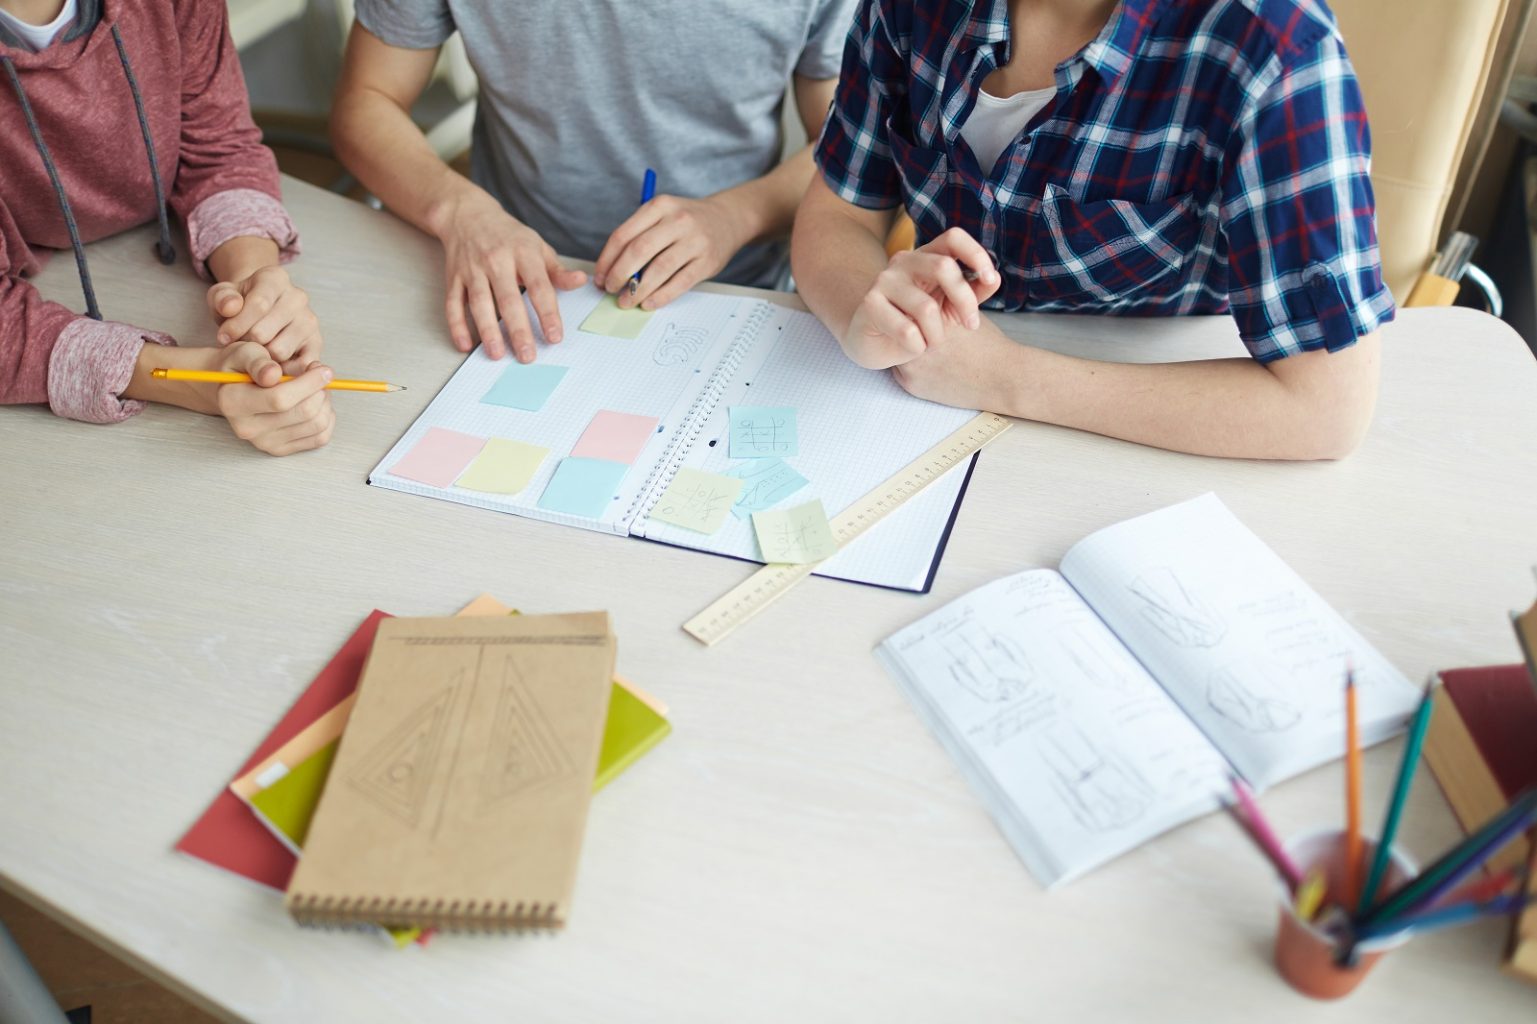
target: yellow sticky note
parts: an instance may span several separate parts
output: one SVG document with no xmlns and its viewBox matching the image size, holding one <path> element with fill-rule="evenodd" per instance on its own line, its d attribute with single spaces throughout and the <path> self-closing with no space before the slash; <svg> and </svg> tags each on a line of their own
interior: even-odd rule
<svg viewBox="0 0 1537 1024">
<path fill-rule="evenodd" d="M 489 439 L 478 455 L 456 482 L 457 487 L 480 492 L 502 494 L 516 494 L 525 488 L 549 453 L 549 449 L 503 438 L 494 437 Z"/>
<path fill-rule="evenodd" d="M 742 479 L 704 472 L 688 468 L 681 468 L 650 514 L 650 518 L 680 526 L 703 534 L 712 534 L 719 529 L 735 502 L 743 486 Z"/>
<path fill-rule="evenodd" d="M 638 308 L 620 309 L 614 296 L 605 296 L 579 327 L 581 331 L 612 337 L 632 340 L 639 337 L 654 312 Z"/>
<path fill-rule="evenodd" d="M 836 552 L 838 547 L 820 499 L 787 509 L 759 511 L 751 515 L 763 557 L 767 562 L 804 564 L 823 560 Z"/>
</svg>

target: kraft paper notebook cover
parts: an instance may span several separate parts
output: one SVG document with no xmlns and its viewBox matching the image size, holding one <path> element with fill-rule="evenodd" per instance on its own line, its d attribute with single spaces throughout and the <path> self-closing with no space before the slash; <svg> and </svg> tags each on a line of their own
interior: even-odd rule
<svg viewBox="0 0 1537 1024">
<path fill-rule="evenodd" d="M 605 612 L 579 615 L 387 620 L 381 623 L 358 688 L 358 697 L 285 901 L 291 915 L 304 924 L 386 924 L 477 930 L 563 927 L 569 908 L 607 709 L 615 651 Z"/>
</svg>

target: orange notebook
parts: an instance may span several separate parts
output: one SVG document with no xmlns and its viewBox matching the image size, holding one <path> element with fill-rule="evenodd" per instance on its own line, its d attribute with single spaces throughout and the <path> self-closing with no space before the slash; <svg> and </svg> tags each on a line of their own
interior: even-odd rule
<svg viewBox="0 0 1537 1024">
<path fill-rule="evenodd" d="M 381 623 L 358 688 L 357 699 L 284 903 L 297 921 L 306 924 L 377 924 L 473 930 L 562 927 L 568 914 L 607 709 L 616 649 L 606 614 L 387 620 Z"/>
</svg>

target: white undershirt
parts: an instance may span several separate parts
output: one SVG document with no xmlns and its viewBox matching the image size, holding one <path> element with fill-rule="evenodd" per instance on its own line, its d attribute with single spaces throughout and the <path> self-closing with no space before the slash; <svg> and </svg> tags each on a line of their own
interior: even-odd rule
<svg viewBox="0 0 1537 1024">
<path fill-rule="evenodd" d="M 1042 89 L 1023 91 L 1005 98 L 999 98 L 980 90 L 973 109 L 960 129 L 960 134 L 974 154 L 984 175 L 989 176 L 1002 153 L 1020 134 L 1033 117 L 1055 96 L 1055 86 Z"/>
<path fill-rule="evenodd" d="M 25 47 L 34 52 L 38 52 L 48 47 L 57 35 L 74 21 L 77 11 L 77 0 L 65 0 L 61 11 L 49 24 L 40 26 L 23 21 L 5 9 L 0 8 L 0 21 L 20 39 Z"/>
</svg>

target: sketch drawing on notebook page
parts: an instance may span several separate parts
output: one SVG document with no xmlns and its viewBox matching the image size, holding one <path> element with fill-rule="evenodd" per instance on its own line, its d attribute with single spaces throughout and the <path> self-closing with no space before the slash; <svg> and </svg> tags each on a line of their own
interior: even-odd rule
<svg viewBox="0 0 1537 1024">
<path fill-rule="evenodd" d="M 1188 588 L 1171 567 L 1158 567 L 1142 572 L 1129 586 L 1130 591 L 1143 602 L 1142 615 L 1172 642 L 1184 647 L 1215 647 L 1226 634 L 1226 624 L 1222 617 L 1211 611 Z"/>
<path fill-rule="evenodd" d="M 1153 792 L 1144 778 L 1120 756 L 1102 749 L 1081 730 L 1071 723 L 1061 722 L 1044 731 L 1040 737 L 1039 753 L 1049 770 L 1053 788 L 1078 822 L 1091 831 L 1107 831 L 1123 827 L 1140 819 L 1152 801 Z"/>
</svg>

